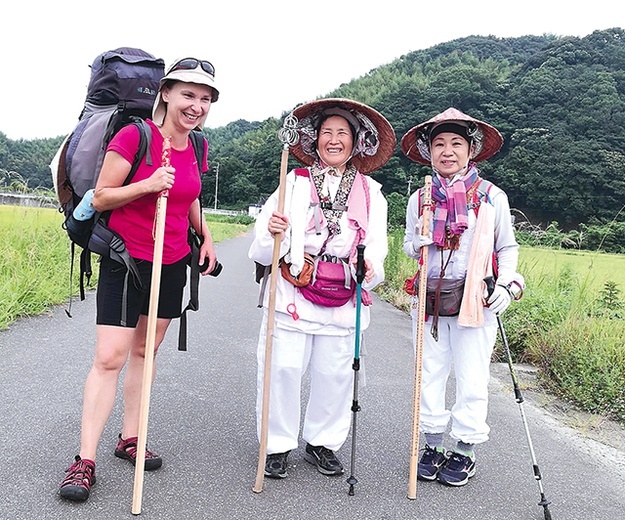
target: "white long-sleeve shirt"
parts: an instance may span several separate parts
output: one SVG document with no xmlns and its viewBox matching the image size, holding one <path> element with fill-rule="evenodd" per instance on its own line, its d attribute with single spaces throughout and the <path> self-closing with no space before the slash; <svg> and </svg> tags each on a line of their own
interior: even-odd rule
<svg viewBox="0 0 625 520">
<path fill-rule="evenodd" d="M 325 307 L 316 305 L 302 297 L 298 290 L 280 275 L 277 280 L 276 301 L 276 326 L 287 329 L 305 332 L 332 335 L 346 335 L 354 332 L 356 309 L 352 300 L 340 307 Z M 363 290 L 370 290 L 384 280 L 384 260 L 388 252 L 387 233 L 387 202 L 381 191 L 381 185 L 370 177 L 364 176 L 369 187 L 370 197 L 368 227 L 364 241 L 365 249 L 364 255 L 371 263 L 375 274 L 370 282 L 363 282 L 362 286 Z M 268 232 L 268 221 L 278 204 L 278 189 L 265 203 L 257 219 L 254 229 L 254 239 L 248 253 L 249 258 L 263 265 L 271 265 L 274 242 L 274 237 Z M 307 223 L 313 220 L 314 208 L 310 207 L 310 196 L 305 203 L 293 197 L 296 178 L 296 174 L 292 171 L 287 175 L 284 212 L 289 219 L 289 223 L 302 220 Z M 341 258 L 348 257 L 353 246 L 357 231 L 351 228 L 347 216 L 347 212 L 343 212 L 340 221 L 341 232 L 326 244 L 325 253 Z M 318 236 L 314 229 L 306 229 L 303 242 L 305 252 L 314 255 L 318 254 L 328 235 L 327 223 Z M 280 257 L 286 255 L 291 247 L 291 227 L 283 235 L 280 247 Z M 362 305 L 361 310 L 360 330 L 366 330 L 370 320 L 369 307 Z M 338 178 L 326 175 L 331 195 L 336 193 Z M 294 303 L 299 319 L 295 320 L 292 314 L 287 311 L 287 306 Z M 269 290 L 264 294 L 264 307 L 268 306 Z M 309 178 L 297 177 L 298 182 L 312 182 Z"/>
</svg>

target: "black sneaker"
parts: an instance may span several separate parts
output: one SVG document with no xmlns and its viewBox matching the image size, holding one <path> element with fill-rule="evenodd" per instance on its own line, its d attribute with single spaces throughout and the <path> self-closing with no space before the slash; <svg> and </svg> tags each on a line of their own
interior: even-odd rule
<svg viewBox="0 0 625 520">
<path fill-rule="evenodd" d="M 270 478 L 279 479 L 287 477 L 287 458 L 290 451 L 286 451 L 288 452 L 272 454 L 267 456 L 265 466 L 264 475 Z"/>
<path fill-rule="evenodd" d="M 447 458 L 443 452 L 431 447 L 426 444 L 425 449 L 418 464 L 417 476 L 419 480 L 430 481 L 436 480 L 438 474 L 447 461 Z"/>
<path fill-rule="evenodd" d="M 454 452 L 448 452 L 449 458 L 447 462 L 438 474 L 438 481 L 449 486 L 463 486 L 467 483 L 469 478 L 474 476 L 476 472 L 476 465 L 474 460 L 467 456 Z"/>
<path fill-rule="evenodd" d="M 313 446 L 307 443 L 304 456 L 304 460 L 312 464 L 317 466 L 318 471 L 326 475 L 341 475 L 345 472 L 343 466 L 333 451 L 322 446 Z"/>
</svg>

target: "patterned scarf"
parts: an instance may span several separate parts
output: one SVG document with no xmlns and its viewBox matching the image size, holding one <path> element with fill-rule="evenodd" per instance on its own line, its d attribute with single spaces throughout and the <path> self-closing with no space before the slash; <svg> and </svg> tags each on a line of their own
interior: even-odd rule
<svg viewBox="0 0 625 520">
<path fill-rule="evenodd" d="M 432 187 L 432 197 L 435 202 L 433 233 L 433 240 L 435 244 L 446 249 L 457 249 L 459 245 L 459 237 L 468 228 L 467 192 L 478 179 L 479 171 L 474 163 L 471 163 L 465 175 L 450 184 L 438 174 L 433 176 Z"/>
<path fill-rule="evenodd" d="M 324 181 L 328 168 L 322 169 L 318 160 L 310 168 L 312 178 L 316 188 L 323 214 L 328 224 L 329 235 L 327 241 L 331 240 L 332 237 L 341 233 L 339 222 L 343 212 L 347 210 L 347 202 L 356 176 L 357 170 L 350 162 L 343 173 L 339 187 L 333 202 L 328 194 L 323 194 L 323 187 Z"/>
</svg>

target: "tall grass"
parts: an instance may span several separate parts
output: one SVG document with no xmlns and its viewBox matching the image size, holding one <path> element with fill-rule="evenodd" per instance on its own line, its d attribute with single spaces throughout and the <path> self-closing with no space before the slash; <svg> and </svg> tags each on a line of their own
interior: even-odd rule
<svg viewBox="0 0 625 520">
<path fill-rule="evenodd" d="M 623 294 L 625 283 L 625 255 L 567 251 L 522 247 L 520 251 L 519 271 L 524 275 L 527 287 L 521 300 L 512 304 L 503 316 L 508 341 L 515 360 L 532 363 L 538 367 L 542 382 L 552 391 L 587 411 L 601 413 L 625 424 L 625 316 Z M 385 265 L 387 279 L 378 292 L 386 300 L 405 310 L 409 308 L 409 297 L 402 291 L 404 280 L 416 273 L 417 263 L 402 252 L 403 231 L 395 230 L 389 237 L 389 253 Z M 503 357 L 502 345 L 498 344 L 494 359 Z"/>
<path fill-rule="evenodd" d="M 539 334 L 529 335 L 527 347 L 532 359 L 539 368 L 541 377 L 546 386 L 563 397 L 575 403 L 584 410 L 610 417 L 625 425 L 625 349 L 623 343 L 625 336 L 625 321 L 599 317 L 593 317 L 582 314 L 571 313 L 563 320 Z"/>
<path fill-rule="evenodd" d="M 403 244 L 404 232 L 400 229 L 396 229 L 390 233 L 388 238 L 389 248 L 389 252 L 385 262 L 385 282 L 375 290 L 383 299 L 393 304 L 394 306 L 407 312 L 409 311 L 410 299 L 403 289 L 404 283 L 407 278 L 411 278 L 416 273 L 418 266 L 416 261 L 406 256 L 403 251 Z"/>
<path fill-rule="evenodd" d="M 61 226 L 64 218 L 56 209 L 30 208 L 14 206 L 0 206 L 0 299 L 0 329 L 4 329 L 18 318 L 42 313 L 51 305 L 66 302 L 70 295 L 70 266 L 71 260 L 69 239 Z M 249 227 L 251 219 L 247 219 L 207 215 L 207 221 L 214 241 L 218 242 L 245 232 Z M 76 294 L 78 287 L 77 271 L 78 267 L 78 254 L 75 260 L 74 278 L 72 282 L 72 294 Z M 97 269 L 95 269 L 90 288 L 94 287 L 97 280 Z"/>
<path fill-rule="evenodd" d="M 0 294 L 0 328 L 6 328 L 8 324 L 21 316 L 38 314 L 44 311 L 49 305 L 61 302 L 68 296 L 69 267 L 67 238 L 60 226 L 63 220 L 61 215 L 54 209 L 37 209 L 7 206 L 0 206 Z"/>
</svg>

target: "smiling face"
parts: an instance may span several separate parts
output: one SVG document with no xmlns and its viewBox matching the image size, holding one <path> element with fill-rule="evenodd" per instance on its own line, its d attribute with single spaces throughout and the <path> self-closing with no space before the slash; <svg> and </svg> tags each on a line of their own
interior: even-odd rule
<svg viewBox="0 0 625 520">
<path fill-rule="evenodd" d="M 448 132 L 444 132 L 437 135 L 433 140 L 430 147 L 432 167 L 443 177 L 449 179 L 467 167 L 471 153 L 469 144 L 465 139 L 456 133 Z"/>
<path fill-rule="evenodd" d="M 346 119 L 339 116 L 330 116 L 322 123 L 318 133 L 317 150 L 320 158 L 325 165 L 336 167 L 342 172 L 345 168 L 345 164 L 351 156 L 353 145 L 353 141 L 352 132 Z"/>
<path fill-rule="evenodd" d="M 198 127 L 202 127 L 209 111 L 213 92 L 209 86 L 199 84 L 182 82 L 177 82 L 169 87 L 164 87 L 161 94 L 163 99 L 167 104 L 167 109 L 165 121 L 177 128 L 184 131 L 189 131 Z"/>
</svg>

